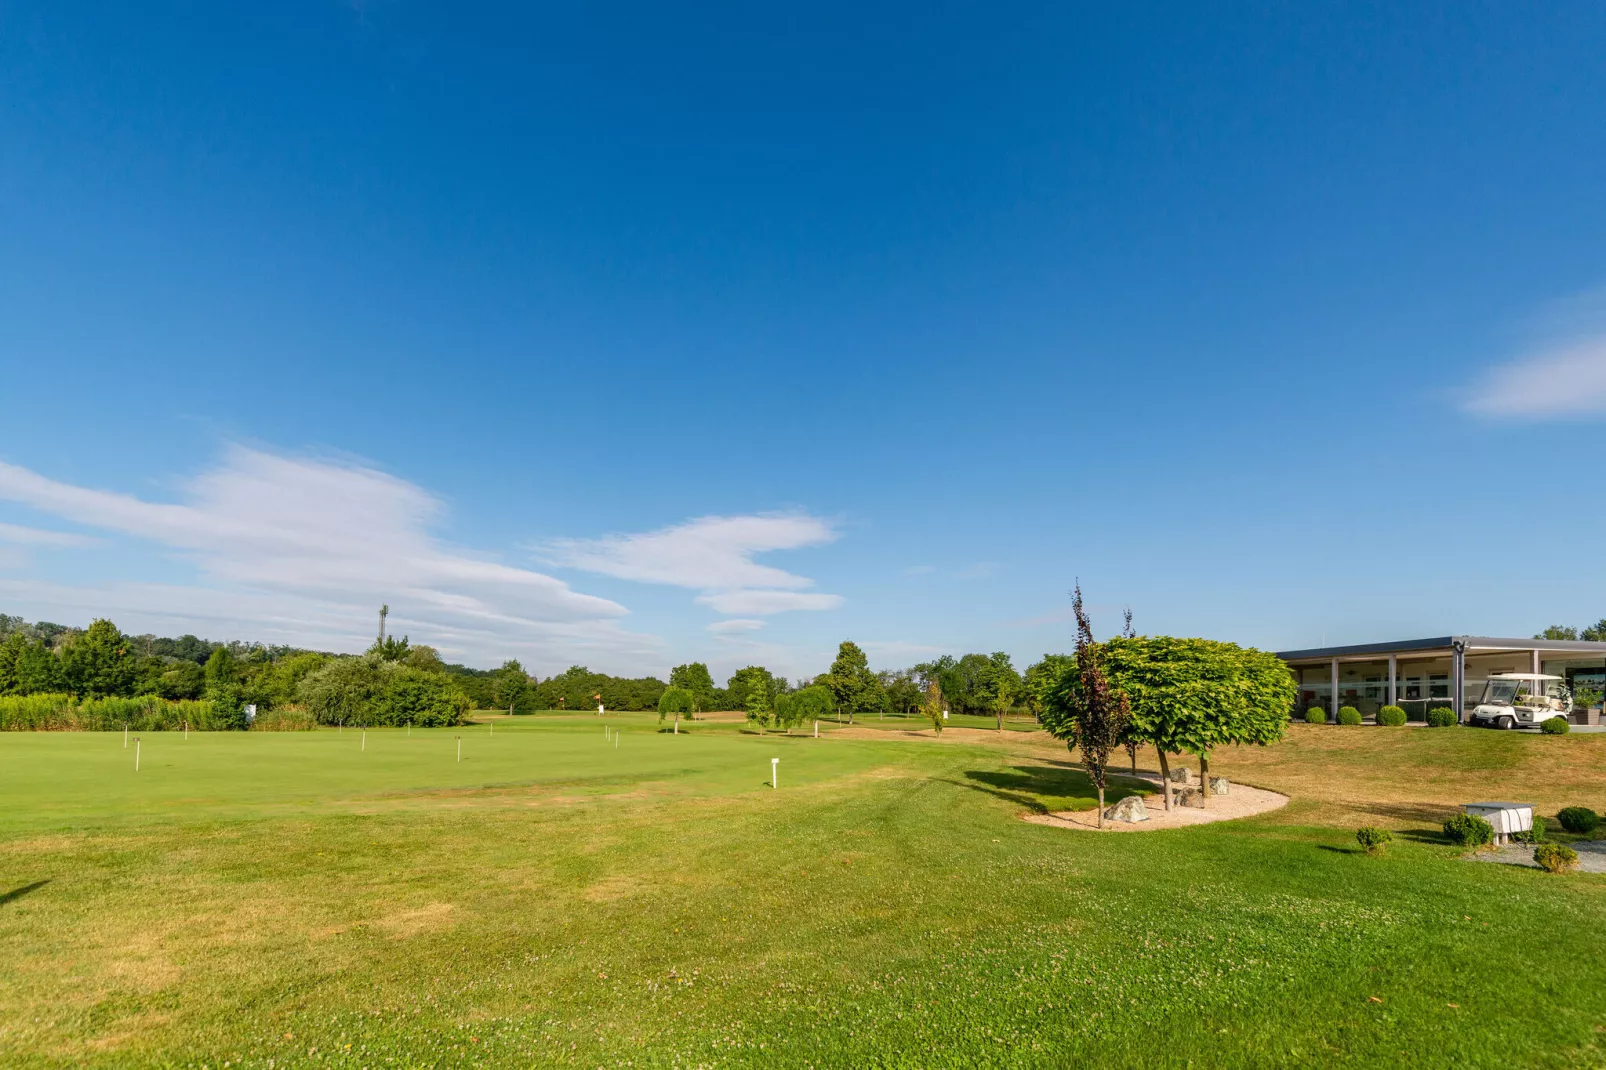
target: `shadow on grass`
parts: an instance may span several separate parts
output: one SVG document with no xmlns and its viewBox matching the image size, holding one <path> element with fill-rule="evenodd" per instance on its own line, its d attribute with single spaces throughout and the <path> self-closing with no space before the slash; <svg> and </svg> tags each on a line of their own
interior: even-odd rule
<svg viewBox="0 0 1606 1070">
<path fill-rule="evenodd" d="M 0 905 L 6 905 L 51 883 L 52 877 L 13 889 L 0 895 Z"/>
<path fill-rule="evenodd" d="M 1341 847 L 1330 845 L 1322 844 L 1317 846 L 1318 850 L 1345 855 L 1357 855 L 1365 853 L 1360 847 Z"/>
<path fill-rule="evenodd" d="M 965 773 L 967 781 L 951 781 L 960 786 L 991 795 L 1036 813 L 1048 813 L 1054 810 L 1092 808 L 1097 802 L 1097 790 L 1083 769 L 1055 764 L 1014 766 L 1013 771 L 970 770 Z M 1152 786 L 1135 784 L 1130 779 L 1112 773 L 1104 795 L 1107 807 L 1125 796 L 1152 791 Z"/>
</svg>

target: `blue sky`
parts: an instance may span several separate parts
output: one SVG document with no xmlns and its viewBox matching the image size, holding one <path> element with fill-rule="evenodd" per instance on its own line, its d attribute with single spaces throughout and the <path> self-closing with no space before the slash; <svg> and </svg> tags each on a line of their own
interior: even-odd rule
<svg viewBox="0 0 1606 1070">
<path fill-rule="evenodd" d="M 1514 634 L 1606 616 L 1598 461 L 1606 384 L 1606 10 L 1598 4 L 1259 6 L 598 5 L 547 11 L 417 4 L 13 5 L 0 22 L 0 610 L 79 624 L 104 613 L 126 628 L 360 649 L 384 600 L 398 629 L 474 665 L 516 656 L 544 676 L 576 661 L 615 672 L 660 672 L 685 659 L 813 674 L 848 636 L 889 667 L 945 652 L 1008 650 L 1021 664 L 1071 645 L 1067 592 L 1079 576 L 1103 632 L 1131 605 L 1139 630 L 1213 636 L 1274 648 L 1455 632 Z"/>
</svg>

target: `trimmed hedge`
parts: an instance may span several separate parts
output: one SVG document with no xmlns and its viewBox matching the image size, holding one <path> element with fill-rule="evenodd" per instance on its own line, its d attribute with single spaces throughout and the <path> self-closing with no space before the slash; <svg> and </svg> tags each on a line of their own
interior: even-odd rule
<svg viewBox="0 0 1606 1070">
<path fill-rule="evenodd" d="M 1305 718 L 1306 722 L 1312 724 L 1323 724 L 1327 723 L 1327 714 L 1324 708 L 1318 707 L 1311 707 L 1306 711 Z"/>
<path fill-rule="evenodd" d="M 1345 706 L 1338 711 L 1337 723 L 1341 725 L 1360 725 L 1362 722 L 1362 716 L 1359 710 L 1353 707 Z"/>
<path fill-rule="evenodd" d="M 1555 735 L 1568 734 L 1570 730 L 1570 724 L 1564 717 L 1556 716 L 1541 722 L 1540 731 L 1544 734 Z"/>
<path fill-rule="evenodd" d="M 1426 722 L 1428 727 L 1453 727 L 1459 724 L 1452 708 L 1446 707 L 1437 707 L 1427 711 Z"/>
<path fill-rule="evenodd" d="M 1366 826 L 1357 829 L 1356 836 L 1357 841 L 1365 850 L 1367 854 L 1373 855 L 1382 853 L 1392 839 L 1392 835 L 1387 829 L 1371 826 Z"/>
<path fill-rule="evenodd" d="M 1406 712 L 1398 706 L 1385 706 L 1378 712 L 1377 723 L 1382 726 L 1391 727 L 1397 727 L 1404 726 L 1407 722 Z"/>
<path fill-rule="evenodd" d="M 1600 816 L 1590 808 L 1578 806 L 1571 806 L 1561 809 L 1557 816 L 1562 828 L 1570 833 L 1585 835 L 1593 833 L 1600 823 Z"/>
<path fill-rule="evenodd" d="M 1460 812 L 1445 821 L 1442 826 L 1444 835 L 1452 842 L 1462 846 L 1479 847 L 1492 843 L 1494 834 L 1492 826 L 1488 821 L 1480 817 Z"/>
<path fill-rule="evenodd" d="M 1577 853 L 1570 847 L 1555 843 L 1543 843 L 1534 850 L 1534 860 L 1544 870 L 1551 873 L 1565 873 L 1576 869 L 1579 861 Z"/>
</svg>

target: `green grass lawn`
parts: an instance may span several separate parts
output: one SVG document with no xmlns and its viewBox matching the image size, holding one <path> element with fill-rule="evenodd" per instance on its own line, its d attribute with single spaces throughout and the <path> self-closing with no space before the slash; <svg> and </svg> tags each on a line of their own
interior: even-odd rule
<svg viewBox="0 0 1606 1070">
<path fill-rule="evenodd" d="M 1606 1061 L 1606 880 L 1460 862 L 1447 846 L 1404 836 L 1380 859 L 1358 854 L 1348 829 L 1265 818 L 1151 834 L 1104 835 L 1026 824 L 1021 811 L 1086 796 L 1087 784 L 1052 748 L 928 741 L 757 736 L 721 724 L 668 736 L 649 715 L 609 716 L 625 730 L 615 748 L 596 717 L 580 714 L 434 731 L 345 732 L 145 735 L 138 774 L 119 734 L 0 734 L 0 1065 L 11 1066 L 944 1066 L 1599 1065 Z M 780 757 L 780 791 L 769 789 L 770 758 Z"/>
</svg>

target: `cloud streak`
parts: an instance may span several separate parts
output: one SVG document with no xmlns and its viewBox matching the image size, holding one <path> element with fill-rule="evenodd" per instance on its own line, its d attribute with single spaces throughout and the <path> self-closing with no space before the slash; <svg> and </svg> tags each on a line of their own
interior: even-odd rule
<svg viewBox="0 0 1606 1070">
<path fill-rule="evenodd" d="M 1538 353 L 1490 370 L 1464 401 L 1464 410 L 1489 419 L 1528 421 L 1582 417 L 1606 413 L 1606 333 Z"/>
<path fill-rule="evenodd" d="M 428 529 L 445 514 L 442 503 L 417 486 L 361 464 L 283 456 L 232 446 L 220 465 L 187 483 L 180 503 L 162 503 L 53 480 L 21 467 L 0 462 L 0 498 L 77 524 L 152 542 L 193 563 L 210 586 L 121 585 L 84 589 L 15 581 L 0 585 L 11 597 L 105 612 L 125 606 L 179 621 L 242 623 L 252 621 L 288 636 L 319 636 L 335 649 L 348 649 L 366 636 L 370 616 L 382 601 L 393 604 L 398 627 L 416 626 L 415 637 L 453 653 L 521 654 L 549 664 L 585 651 L 637 655 L 656 648 L 656 639 L 628 634 L 617 623 L 628 611 L 616 602 L 574 591 L 561 580 L 443 544 Z"/>
<path fill-rule="evenodd" d="M 539 558 L 547 563 L 627 580 L 702 590 L 695 602 L 729 615 L 760 616 L 796 610 L 828 610 L 843 604 L 840 596 L 806 591 L 815 581 L 753 560 L 757 554 L 828 544 L 840 537 L 835 527 L 826 521 L 803 513 L 703 517 L 652 532 L 587 539 L 555 539 L 534 547 Z"/>
</svg>

